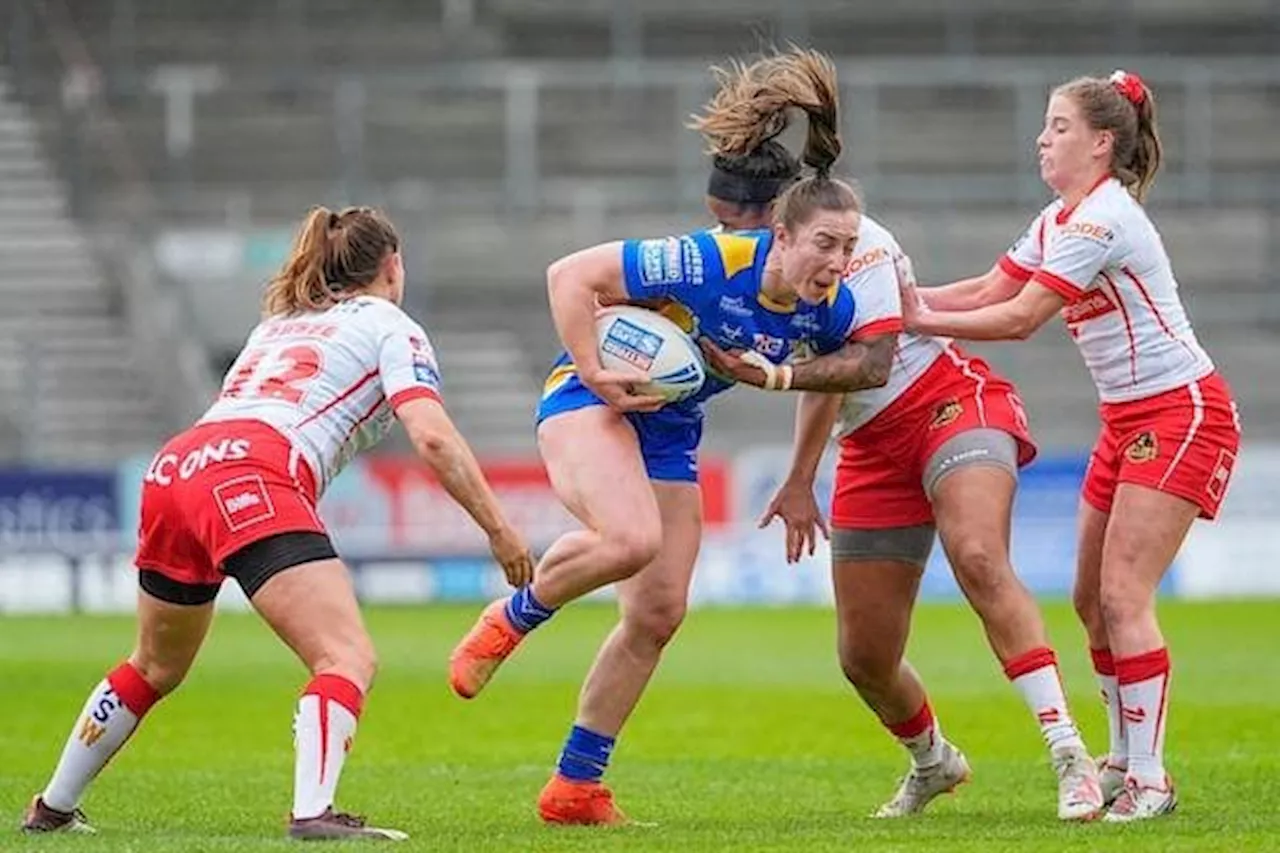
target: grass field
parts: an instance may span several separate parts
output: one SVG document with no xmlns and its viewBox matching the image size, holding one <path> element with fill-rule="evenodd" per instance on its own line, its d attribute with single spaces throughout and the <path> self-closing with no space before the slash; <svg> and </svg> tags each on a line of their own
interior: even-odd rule
<svg viewBox="0 0 1280 853">
<path fill-rule="evenodd" d="M 832 615 L 822 610 L 706 610 L 693 613 L 619 746 L 609 777 L 626 811 L 658 826 L 617 830 L 544 828 L 532 810 L 571 719 L 578 683 L 613 616 L 606 605 L 578 606 L 559 616 L 528 643 L 479 700 L 466 704 L 451 697 L 442 669 L 453 640 L 468 626 L 477 608 L 378 610 L 368 614 L 383 665 L 340 789 L 339 805 L 408 831 L 414 839 L 400 850 L 575 850 L 1026 851 L 1030 850 L 1237 851 L 1280 850 L 1280 603 L 1221 604 L 1166 604 L 1162 611 L 1176 669 L 1168 745 L 1183 804 L 1172 818 L 1136 826 L 1062 826 L 1054 819 L 1053 780 L 1036 731 L 984 646 L 972 615 L 958 605 L 922 605 L 912 649 L 946 733 L 966 750 L 976 774 L 973 782 L 912 822 L 878 822 L 864 817 L 893 791 L 905 758 L 843 684 L 834 660 Z M 96 838 L 0 835 L 2 850 L 221 851 L 289 848 L 282 834 L 292 774 L 291 713 L 305 675 L 253 616 L 223 614 L 188 684 L 154 710 L 139 734 L 92 788 L 85 807 L 101 832 Z M 122 617 L 0 618 L 0 674 L 7 693 L 0 736 L 0 799 L 15 828 L 25 800 L 44 783 L 87 690 L 130 645 L 133 624 Z M 1048 612 L 1074 706 L 1094 750 L 1105 747 L 1105 722 L 1079 631 L 1065 605 L 1051 605 Z"/>
</svg>

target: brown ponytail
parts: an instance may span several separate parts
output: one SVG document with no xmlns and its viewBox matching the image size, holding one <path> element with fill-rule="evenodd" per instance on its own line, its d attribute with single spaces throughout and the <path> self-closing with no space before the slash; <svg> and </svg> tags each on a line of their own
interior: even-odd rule
<svg viewBox="0 0 1280 853">
<path fill-rule="evenodd" d="M 789 186 L 774 203 L 774 217 L 789 228 L 806 221 L 816 209 L 861 210 L 855 189 L 841 180 L 831 178 L 830 171 L 843 149 L 839 129 L 837 73 L 833 62 L 820 52 L 793 47 L 790 51 L 767 56 L 748 65 L 735 60 L 726 68 L 712 68 L 720 87 L 701 115 L 694 116 L 690 125 L 705 137 L 712 153 L 718 157 L 741 157 L 754 151 L 783 132 L 789 123 L 788 108 L 799 108 L 805 112 L 809 123 L 802 159 L 815 173 Z"/>
<path fill-rule="evenodd" d="M 370 208 L 352 207 L 337 213 L 319 205 L 311 210 L 296 236 L 290 255 L 277 275 L 270 280 L 265 291 L 262 304 L 265 316 L 278 316 L 326 309 L 343 297 L 372 283 L 378 276 L 381 263 L 388 253 L 399 251 L 399 239 L 394 227 L 386 217 Z"/>
</svg>

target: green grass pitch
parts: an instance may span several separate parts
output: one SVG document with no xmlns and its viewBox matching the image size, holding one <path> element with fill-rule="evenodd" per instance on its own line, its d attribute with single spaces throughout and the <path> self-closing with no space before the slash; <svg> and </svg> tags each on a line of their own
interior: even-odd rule
<svg viewBox="0 0 1280 853">
<path fill-rule="evenodd" d="M 968 753 L 975 779 L 915 821 L 881 822 L 865 816 L 893 791 L 905 758 L 843 682 L 834 659 L 834 617 L 822 609 L 704 610 L 693 612 L 622 739 L 609 778 L 625 811 L 657 826 L 614 830 L 547 828 L 538 824 L 533 807 L 571 719 L 579 682 L 613 615 L 608 605 L 571 607 L 530 640 L 478 700 L 464 704 L 445 687 L 444 664 L 453 642 L 472 621 L 478 606 L 373 610 L 367 615 L 383 665 L 340 789 L 339 805 L 412 834 L 407 850 L 850 851 L 1224 851 L 1280 850 L 1280 602 L 1195 604 L 1166 602 L 1161 611 L 1175 663 L 1168 752 L 1183 804 L 1176 816 L 1140 826 L 1060 825 L 1054 817 L 1054 782 L 1036 729 L 987 650 L 974 617 L 958 603 L 920 606 L 910 656 L 923 673 L 945 732 Z M 0 797 L 13 829 L 0 834 L 2 850 L 219 851 L 288 849 L 283 833 L 292 775 L 291 714 L 305 674 L 281 645 L 250 615 L 222 614 L 188 683 L 155 710 L 135 738 L 92 788 L 84 806 L 101 832 L 97 837 L 22 837 L 15 829 L 26 798 L 43 785 L 88 688 L 130 647 L 133 623 L 121 617 L 0 618 L 0 672 L 6 696 L 0 733 Z M 1095 753 L 1105 747 L 1105 722 L 1080 632 L 1065 604 L 1051 604 L 1047 612 L 1077 716 Z"/>
</svg>

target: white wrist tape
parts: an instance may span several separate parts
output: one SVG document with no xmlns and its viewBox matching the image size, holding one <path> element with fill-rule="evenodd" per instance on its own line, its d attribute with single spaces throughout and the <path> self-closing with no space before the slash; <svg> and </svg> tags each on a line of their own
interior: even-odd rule
<svg viewBox="0 0 1280 853">
<path fill-rule="evenodd" d="M 740 356 L 743 361 L 762 370 L 765 374 L 765 383 L 762 389 L 772 391 L 786 391 L 790 389 L 793 381 L 793 368 L 789 365 L 776 366 L 757 351 L 747 351 Z"/>
</svg>

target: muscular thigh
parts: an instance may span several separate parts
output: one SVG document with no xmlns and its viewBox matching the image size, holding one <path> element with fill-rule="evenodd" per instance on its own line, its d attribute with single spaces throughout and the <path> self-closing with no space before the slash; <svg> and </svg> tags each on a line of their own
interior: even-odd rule
<svg viewBox="0 0 1280 853">
<path fill-rule="evenodd" d="M 837 529 L 833 531 L 833 558 L 832 571 L 840 644 L 845 651 L 855 649 L 878 658 L 897 660 L 902 656 L 909 631 L 911 615 L 933 536 L 930 524 L 905 528 L 865 530 Z"/>
<path fill-rule="evenodd" d="M 614 529 L 631 524 L 658 524 L 659 510 L 634 429 L 622 416 L 603 406 L 591 406 L 558 414 L 543 421 L 538 428 L 538 444 L 553 489 L 566 508 L 586 526 L 592 529 Z"/>
</svg>

